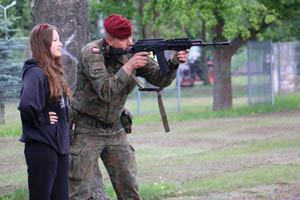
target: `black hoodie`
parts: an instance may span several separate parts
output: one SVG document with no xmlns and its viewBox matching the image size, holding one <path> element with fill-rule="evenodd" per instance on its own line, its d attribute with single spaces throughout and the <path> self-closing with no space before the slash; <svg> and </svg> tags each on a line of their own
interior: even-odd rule
<svg viewBox="0 0 300 200">
<path fill-rule="evenodd" d="M 65 154 L 69 152 L 69 143 L 68 108 L 67 106 L 68 102 L 64 93 L 60 101 L 52 100 L 50 102 L 50 87 L 48 79 L 46 75 L 40 67 L 38 67 L 38 61 L 34 59 L 30 59 L 25 62 L 23 67 L 22 86 L 19 106 L 18 108 L 21 114 L 22 128 L 22 135 L 19 141 L 23 142 L 38 141 L 49 145 L 61 154 Z M 58 117 L 58 121 L 54 124 L 50 124 L 49 112 L 55 112 Z"/>
</svg>

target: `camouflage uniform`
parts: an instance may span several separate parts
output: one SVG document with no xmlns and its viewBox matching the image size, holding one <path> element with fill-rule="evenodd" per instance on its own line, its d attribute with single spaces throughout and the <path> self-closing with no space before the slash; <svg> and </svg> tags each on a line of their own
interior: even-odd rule
<svg viewBox="0 0 300 200">
<path fill-rule="evenodd" d="M 123 55 L 112 58 L 109 54 L 101 52 L 97 54 L 92 52 L 93 48 L 102 48 L 103 40 L 98 40 L 88 44 L 82 49 L 80 61 L 78 65 L 76 89 L 71 105 L 76 114 L 76 126 L 70 152 L 70 167 L 69 171 L 70 187 L 70 200 L 89 199 L 91 196 L 91 184 L 93 175 L 94 165 L 100 156 L 109 174 L 110 178 L 119 200 L 140 199 L 136 177 L 137 170 L 134 154 L 134 150 L 128 141 L 127 136 L 120 119 L 127 97 L 136 85 L 134 81 L 121 67 L 130 59 L 130 55 Z M 137 70 L 133 71 L 133 73 L 144 78 L 153 85 L 164 87 L 168 86 L 176 76 L 176 70 L 178 67 L 178 60 L 176 56 L 173 60 L 168 63 L 172 71 L 166 75 L 161 75 L 157 63 L 149 58 L 146 66 Z"/>
</svg>

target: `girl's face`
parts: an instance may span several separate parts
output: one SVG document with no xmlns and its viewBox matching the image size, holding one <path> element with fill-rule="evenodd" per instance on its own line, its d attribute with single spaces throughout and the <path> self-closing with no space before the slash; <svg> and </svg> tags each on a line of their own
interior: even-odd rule
<svg viewBox="0 0 300 200">
<path fill-rule="evenodd" d="M 53 30 L 53 36 L 51 45 L 50 50 L 51 55 L 52 55 L 54 58 L 59 57 L 62 55 L 62 48 L 63 44 L 60 41 L 60 39 L 57 31 L 55 30 Z"/>
</svg>

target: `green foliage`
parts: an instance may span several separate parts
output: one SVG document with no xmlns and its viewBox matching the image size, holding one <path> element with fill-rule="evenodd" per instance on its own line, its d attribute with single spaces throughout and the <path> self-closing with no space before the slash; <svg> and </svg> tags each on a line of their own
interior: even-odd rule
<svg viewBox="0 0 300 200">
<path fill-rule="evenodd" d="M 101 37 L 100 32 L 99 34 L 98 22 L 101 11 L 100 3 L 98 1 L 94 0 L 90 0 L 88 4 L 90 17 L 91 29 L 91 35 L 92 40 L 95 40 Z"/>
<path fill-rule="evenodd" d="M 134 16 L 136 12 L 136 8 L 134 5 L 134 1 L 132 0 L 126 0 L 121 2 L 117 0 L 106 0 L 100 1 L 94 0 L 90 0 L 88 4 L 89 8 L 91 26 L 92 28 L 92 39 L 97 39 L 100 37 L 98 23 L 99 18 L 103 18 L 103 19 L 112 14 L 119 14 L 129 19 L 133 19 Z"/>
<path fill-rule="evenodd" d="M 18 17 L 12 16 L 9 19 L 8 17 L 6 21 L 2 20 L 1 19 L 0 28 L 0 38 L 6 38 L 4 37 L 11 38 L 12 34 L 13 33 L 17 30 L 16 29 L 12 29 L 12 27 L 17 18 Z M 4 17 L 0 15 L 0 18 Z"/>
<path fill-rule="evenodd" d="M 15 15 L 19 17 L 14 26 L 15 29 L 17 29 L 14 36 L 17 37 L 28 37 L 33 27 L 32 19 L 31 16 L 31 12 L 29 6 L 29 0 L 17 0 L 16 9 L 16 13 Z"/>
<path fill-rule="evenodd" d="M 288 21 L 287 19 L 297 17 L 297 20 L 300 16 L 297 9 L 298 1 L 282 1 L 278 2 L 264 0 L 266 1 L 250 0 L 251 1 L 238 0 L 217 1 L 205 0 L 198 0 L 194 1 L 190 0 L 163 0 L 157 1 L 153 0 L 149 0 L 144 9 L 146 14 L 143 20 L 144 23 L 149 23 L 153 18 L 155 12 L 164 13 L 159 15 L 155 20 L 153 29 L 160 29 L 163 36 L 180 37 L 188 35 L 192 37 L 199 37 L 201 21 L 205 21 L 208 28 L 210 28 L 209 34 L 211 38 L 217 34 L 214 28 L 216 25 L 224 23 L 224 26 L 222 32 L 222 37 L 232 40 L 240 35 L 246 40 L 251 36 L 251 31 L 255 31 L 258 33 L 262 33 L 268 25 L 275 23 L 279 23 L 281 19 L 286 19 L 284 23 L 288 24 L 292 23 L 295 25 L 300 20 Z M 285 13 L 289 12 L 290 8 L 292 11 L 292 15 L 290 12 L 287 18 Z M 283 11 L 283 6 L 288 8 Z M 298 30 L 299 25 L 297 25 L 295 30 Z"/>
<path fill-rule="evenodd" d="M 110 15 L 111 14 L 120 14 L 129 19 L 133 19 L 133 17 L 136 11 L 135 2 L 134 0 L 125 0 L 121 1 L 117 0 L 103 0 L 98 3 L 98 8 L 101 13 L 102 13 L 104 18 Z"/>
<path fill-rule="evenodd" d="M 31 18 L 31 15 L 29 7 L 29 0 L 17 0 L 17 1 L 16 5 L 7 9 L 7 21 L 2 20 L 4 16 L 3 10 L 4 9 L 0 8 L 0 38 L 4 38 L 6 34 L 10 37 L 19 37 L 28 36 L 30 31 L 33 26 Z M 10 4 L 13 0 L 0 0 L 0 4 L 4 6 L 5 7 Z"/>
<path fill-rule="evenodd" d="M 300 5 L 300 1 L 298 0 L 282 0 L 278 1 L 266 0 L 259 0 L 259 2 L 263 3 L 270 10 L 272 10 L 277 13 L 276 19 L 276 23 L 271 26 L 267 28 L 266 32 L 263 34 L 259 34 L 258 37 L 260 40 L 267 39 L 271 39 L 274 41 L 292 41 L 299 40 L 300 38 L 299 34 L 300 28 L 300 11 L 299 9 Z M 269 20 L 270 18 L 269 17 L 265 20 Z"/>
</svg>

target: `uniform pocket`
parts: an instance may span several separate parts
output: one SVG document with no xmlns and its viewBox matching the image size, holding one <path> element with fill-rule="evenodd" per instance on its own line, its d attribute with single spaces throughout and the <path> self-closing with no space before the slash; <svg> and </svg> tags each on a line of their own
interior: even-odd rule
<svg viewBox="0 0 300 200">
<path fill-rule="evenodd" d="M 83 162 L 82 156 L 81 154 L 82 150 L 81 146 L 77 145 L 78 146 L 72 146 L 70 150 L 69 159 L 69 178 L 71 178 L 75 180 L 80 180 L 84 178 L 84 175 L 82 167 L 83 167 Z"/>
</svg>

